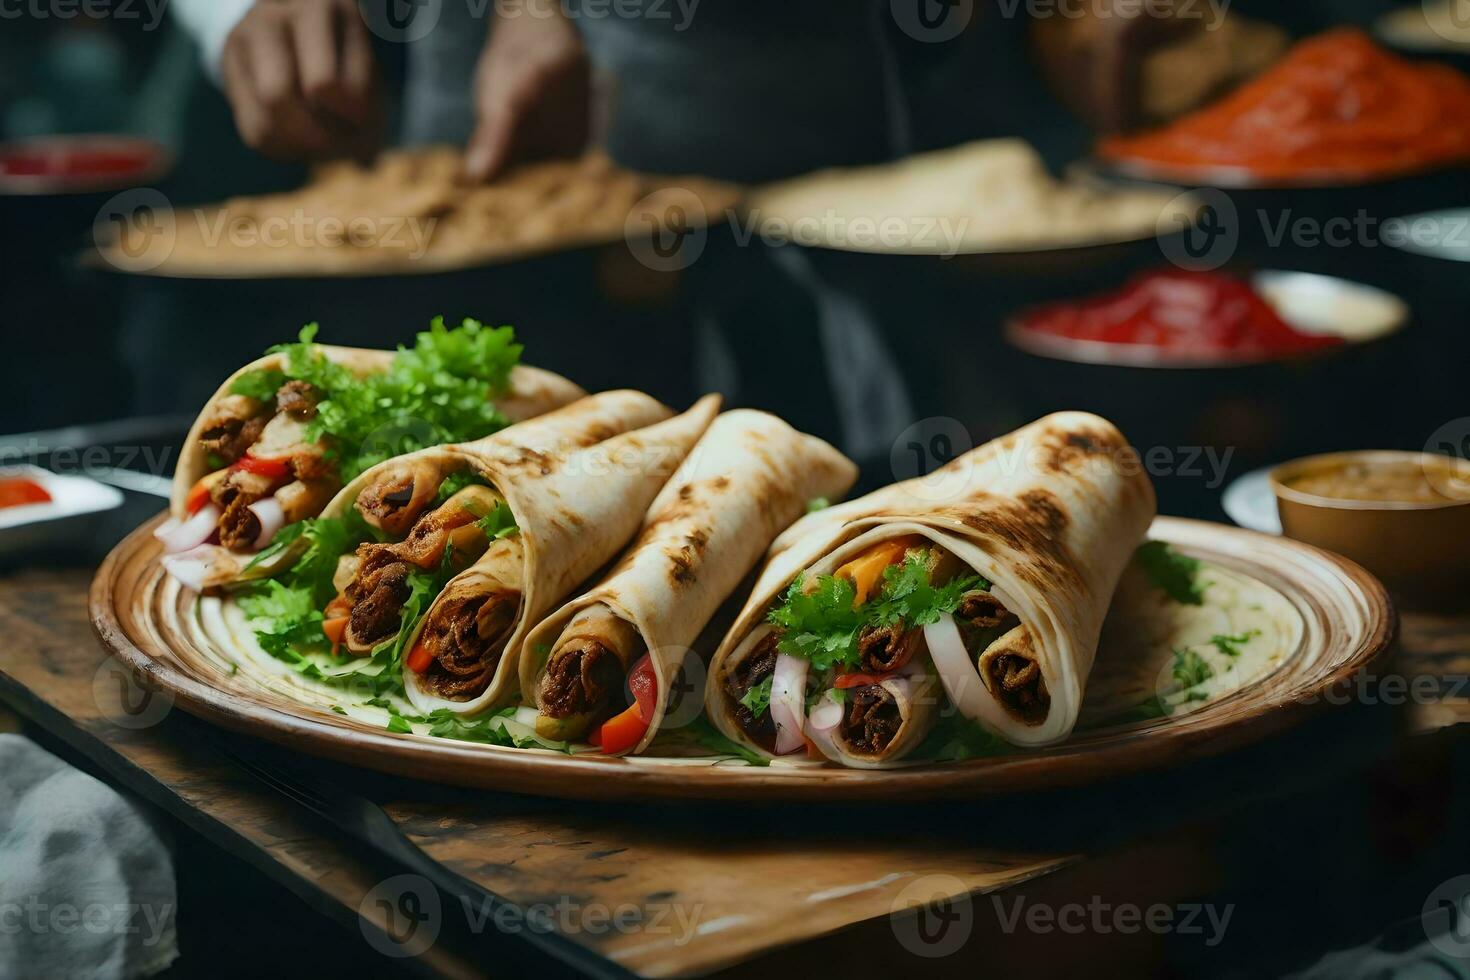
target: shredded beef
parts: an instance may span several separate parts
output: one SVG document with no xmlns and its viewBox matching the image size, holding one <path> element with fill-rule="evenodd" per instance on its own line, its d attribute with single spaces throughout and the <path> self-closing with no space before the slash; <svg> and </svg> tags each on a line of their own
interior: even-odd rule
<svg viewBox="0 0 1470 980">
<path fill-rule="evenodd" d="M 360 644 L 376 644 L 391 637 L 400 628 L 402 604 L 409 596 L 408 577 L 412 568 L 407 563 L 393 562 L 366 574 L 361 573 L 350 587 L 356 594 L 348 597 L 355 600 L 350 614 L 349 625 L 354 639 Z"/>
<path fill-rule="evenodd" d="M 1039 665 L 1035 660 L 1002 652 L 989 663 L 988 670 L 993 688 L 998 690 L 999 699 L 1015 715 L 1029 724 L 1039 724 L 1049 714 L 1050 698 Z"/>
<path fill-rule="evenodd" d="M 423 641 L 434 656 L 434 662 L 422 681 L 432 694 L 450 699 L 469 699 L 484 691 L 499 664 L 505 639 L 513 624 L 520 597 L 518 593 L 495 593 L 448 598 L 425 628 Z"/>
<path fill-rule="evenodd" d="M 879 684 L 851 689 L 848 693 L 847 707 L 841 727 L 843 735 L 849 743 L 861 752 L 876 754 L 885 749 L 893 739 L 903 723 L 897 702 L 892 694 Z"/>
<path fill-rule="evenodd" d="M 540 692 L 540 704 L 543 712 L 554 719 L 590 713 L 604 706 L 611 691 L 620 686 L 623 678 L 622 666 L 617 657 L 596 641 L 585 641 L 581 647 L 562 654 L 551 661 Z"/>
<path fill-rule="evenodd" d="M 874 674 L 890 673 L 905 667 L 919 650 L 923 640 L 922 629 L 906 629 L 900 621 L 885 627 L 865 627 L 859 635 L 858 643 L 861 656 L 861 666 L 863 671 Z"/>
<path fill-rule="evenodd" d="M 758 686 L 774 674 L 778 651 L 779 635 L 773 632 L 762 639 L 753 651 L 727 675 L 724 683 L 725 691 L 730 698 L 737 724 L 755 742 L 768 750 L 774 747 L 776 736 L 776 725 L 769 709 L 758 716 L 740 701 L 751 689 Z"/>
<path fill-rule="evenodd" d="M 957 617 L 978 629 L 986 629 L 999 626 L 1009 618 L 1009 612 L 1001 602 L 988 592 L 972 591 L 965 595 L 956 611 Z"/>
</svg>

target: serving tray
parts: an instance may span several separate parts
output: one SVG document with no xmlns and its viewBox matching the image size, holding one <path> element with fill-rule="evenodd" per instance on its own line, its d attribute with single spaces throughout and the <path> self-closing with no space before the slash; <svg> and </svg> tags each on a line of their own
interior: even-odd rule
<svg viewBox="0 0 1470 980">
<path fill-rule="evenodd" d="M 101 565 L 90 589 L 90 617 L 100 641 L 146 685 L 174 705 L 209 722 L 321 757 L 395 774 L 451 784 L 574 799 L 653 799 L 781 801 L 855 801 L 963 798 L 1085 784 L 1132 772 L 1175 766 L 1224 752 L 1278 733 L 1317 709 L 1344 701 L 1352 677 L 1390 649 L 1398 619 L 1384 587 L 1364 569 L 1338 556 L 1290 540 L 1200 521 L 1160 517 L 1149 534 L 1219 571 L 1214 577 L 1252 585 L 1281 622 L 1280 647 L 1248 671 L 1220 676 L 1204 703 L 1180 702 L 1169 715 L 1135 709 L 1167 689 L 1168 659 L 1155 662 L 1126 638 L 1149 632 L 1149 624 L 1115 602 L 1088 688 L 1077 733 L 1060 746 L 881 771 L 848 770 L 805 762 L 752 766 L 738 759 L 643 757 L 625 759 L 493 746 L 396 732 L 296 699 L 234 671 L 199 624 L 199 597 L 166 577 L 159 561 L 162 546 L 151 536 L 162 515 L 122 541 Z"/>
</svg>

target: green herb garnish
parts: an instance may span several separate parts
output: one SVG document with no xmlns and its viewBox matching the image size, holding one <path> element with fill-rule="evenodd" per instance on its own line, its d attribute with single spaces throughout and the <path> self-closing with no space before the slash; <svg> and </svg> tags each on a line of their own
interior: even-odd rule
<svg viewBox="0 0 1470 980">
<path fill-rule="evenodd" d="M 1182 689 L 1190 689 L 1204 683 L 1216 675 L 1208 662 L 1197 652 L 1191 649 L 1174 650 L 1174 660 L 1172 670 L 1173 677 Z"/>
<path fill-rule="evenodd" d="M 1254 637 L 1260 635 L 1260 630 L 1252 629 L 1236 636 L 1218 635 L 1213 636 L 1210 641 L 1222 655 L 1232 658 L 1238 658 L 1242 652 L 1240 648 Z"/>
<path fill-rule="evenodd" d="M 328 439 L 328 456 L 337 462 L 344 483 L 382 460 L 430 446 L 482 437 L 503 428 L 509 421 L 495 408 L 494 398 L 504 393 L 522 351 L 510 327 L 491 328 L 468 318 L 456 329 L 447 329 L 441 317 L 434 319 L 429 330 L 418 334 L 413 348 L 399 348 L 386 372 L 361 377 L 325 356 L 315 344 L 317 324 L 303 327 L 298 343 L 279 345 L 269 351 L 285 355 L 285 368 L 246 372 L 231 385 L 231 391 L 269 402 L 287 380 L 302 380 L 313 386 L 320 398 L 315 415 L 306 426 L 307 440 Z"/>
<path fill-rule="evenodd" d="M 489 540 L 493 541 L 515 536 L 519 531 L 515 518 L 507 504 L 503 501 L 499 501 L 490 513 L 479 519 L 476 524 L 483 532 Z"/>
<path fill-rule="evenodd" d="M 750 711 L 757 718 L 764 716 L 769 709 L 773 680 L 773 676 L 769 676 L 762 681 L 749 688 L 741 698 L 740 703 Z"/>
<path fill-rule="evenodd" d="M 813 670 L 823 671 L 838 667 L 857 668 L 861 659 L 857 640 L 864 627 L 884 627 L 901 622 L 909 629 L 936 622 L 941 614 L 954 612 L 966 592 L 990 587 L 979 575 L 961 576 L 939 587 L 929 581 L 929 550 L 910 551 L 902 563 L 883 570 L 883 585 L 875 598 L 855 607 L 856 589 L 851 580 L 831 575 L 818 576 L 814 590 L 807 592 L 804 577 L 798 577 L 767 619 L 782 631 L 779 647 L 782 653 L 810 660 Z"/>
<path fill-rule="evenodd" d="M 1198 560 L 1177 552 L 1164 542 L 1150 541 L 1139 547 L 1135 556 L 1151 582 L 1177 602 L 1190 605 L 1202 605 L 1204 600 L 1203 587 L 1197 582 L 1197 574 L 1201 565 Z"/>
</svg>

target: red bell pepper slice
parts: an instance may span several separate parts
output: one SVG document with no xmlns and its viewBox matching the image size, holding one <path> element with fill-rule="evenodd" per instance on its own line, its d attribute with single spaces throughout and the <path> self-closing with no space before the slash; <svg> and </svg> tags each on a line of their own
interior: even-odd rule
<svg viewBox="0 0 1470 980">
<path fill-rule="evenodd" d="M 290 462 L 289 458 L 277 459 L 263 459 L 246 454 L 234 463 L 231 469 L 249 472 L 266 478 L 275 481 L 286 479 L 290 473 Z"/>
</svg>

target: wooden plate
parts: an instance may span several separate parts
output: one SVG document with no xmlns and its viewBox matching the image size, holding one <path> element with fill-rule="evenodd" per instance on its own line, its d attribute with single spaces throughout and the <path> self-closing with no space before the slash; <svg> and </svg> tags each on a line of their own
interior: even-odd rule
<svg viewBox="0 0 1470 980">
<path fill-rule="evenodd" d="M 1247 681 L 1200 706 L 1165 717 L 1122 722 L 1099 710 L 1098 699 L 1158 672 L 1150 665 L 1120 670 L 1100 651 L 1078 733 L 1064 745 L 1041 750 L 877 772 L 804 765 L 762 767 L 674 758 L 617 759 L 490 746 L 388 731 L 284 696 L 235 676 L 215 651 L 199 650 L 202 632 L 191 624 L 196 596 L 165 577 L 159 562 L 160 547 L 150 534 L 162 516 L 129 535 L 105 560 L 91 585 L 90 614 L 99 639 L 147 685 L 199 718 L 319 756 L 382 771 L 444 783 L 567 798 L 607 800 L 633 798 L 835 801 L 956 798 L 1075 785 L 1215 755 L 1279 732 L 1336 697 L 1323 697 L 1387 651 L 1396 633 L 1397 617 L 1383 585 L 1361 568 L 1345 559 L 1293 541 L 1203 522 L 1161 517 L 1150 534 L 1186 553 L 1265 586 L 1292 610 L 1291 647 Z"/>
</svg>

